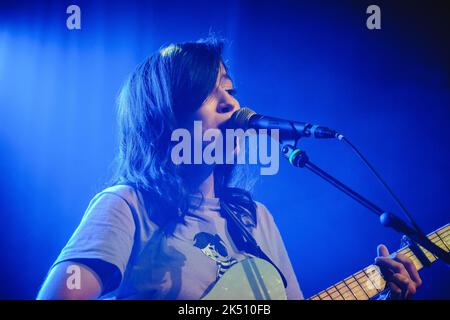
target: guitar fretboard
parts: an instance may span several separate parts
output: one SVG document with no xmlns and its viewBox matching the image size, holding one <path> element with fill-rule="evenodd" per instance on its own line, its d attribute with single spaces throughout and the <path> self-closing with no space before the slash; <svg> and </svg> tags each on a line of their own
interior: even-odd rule
<svg viewBox="0 0 450 320">
<path fill-rule="evenodd" d="M 378 266 L 374 265 L 371 265 L 348 277 L 344 280 L 328 288 L 309 298 L 309 300 L 368 300 L 385 290 L 386 283 Z M 428 235 L 429 239 L 438 246 L 447 252 L 450 250 L 450 224 L 447 225 Z M 409 257 L 419 271 L 423 266 L 419 259 L 415 255 L 409 247 L 405 247 L 396 252 Z M 438 258 L 422 247 L 420 247 L 430 262 L 435 262 Z"/>
</svg>

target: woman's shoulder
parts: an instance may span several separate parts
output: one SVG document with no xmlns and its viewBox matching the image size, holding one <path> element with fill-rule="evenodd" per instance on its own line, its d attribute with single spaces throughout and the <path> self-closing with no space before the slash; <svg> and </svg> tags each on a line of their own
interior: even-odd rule
<svg viewBox="0 0 450 320">
<path fill-rule="evenodd" d="M 131 199 L 138 196 L 138 192 L 136 188 L 130 185 L 122 184 L 116 184 L 118 185 L 113 185 L 105 188 L 96 194 L 99 195 L 103 195 L 110 194 L 127 199 Z"/>
<path fill-rule="evenodd" d="M 94 195 L 89 204 L 89 207 L 95 207 L 99 206 L 104 207 L 127 207 L 130 209 L 139 208 L 140 195 L 139 191 L 133 187 L 128 185 L 117 185 L 109 186 L 98 192 Z"/>
<path fill-rule="evenodd" d="M 139 197 L 139 191 L 135 188 L 132 186 L 124 184 L 116 184 L 118 185 L 109 186 L 100 191 L 95 195 L 93 199 L 99 198 L 102 197 L 110 198 L 112 197 L 117 198 L 121 198 L 127 202 L 132 202 L 132 203 L 137 201 Z"/>
</svg>

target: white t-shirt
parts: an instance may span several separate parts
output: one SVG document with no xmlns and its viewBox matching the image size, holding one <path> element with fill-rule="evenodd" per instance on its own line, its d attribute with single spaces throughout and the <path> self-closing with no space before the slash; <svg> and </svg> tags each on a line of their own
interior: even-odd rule
<svg viewBox="0 0 450 320">
<path fill-rule="evenodd" d="M 53 265 L 68 260 L 98 259 L 111 264 L 117 267 L 117 285 L 102 298 L 125 299 L 201 299 L 221 276 L 234 264 L 252 256 L 237 249 L 228 232 L 226 225 L 227 221 L 221 216 L 219 198 L 205 198 L 200 207 L 187 213 L 183 223 L 171 224 L 172 232 L 168 233 L 159 225 L 155 216 L 146 211 L 142 193 L 127 185 L 118 185 L 106 189 L 96 195 L 91 201 L 80 224 L 62 251 Z M 252 229 L 252 235 L 262 250 L 282 272 L 287 282 L 286 292 L 288 299 L 304 299 L 278 229 L 271 215 L 265 206 L 257 202 L 257 226 Z"/>
</svg>

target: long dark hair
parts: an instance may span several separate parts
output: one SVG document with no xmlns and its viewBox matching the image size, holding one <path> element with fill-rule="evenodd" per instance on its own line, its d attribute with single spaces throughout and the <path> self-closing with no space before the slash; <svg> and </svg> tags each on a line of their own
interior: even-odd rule
<svg viewBox="0 0 450 320">
<path fill-rule="evenodd" d="M 221 63 L 225 66 L 222 56 L 224 42 L 211 37 L 205 40 L 175 44 L 164 47 L 140 64 L 125 83 L 118 97 L 118 107 L 119 149 L 117 157 L 117 168 L 112 184 L 129 184 L 146 193 L 149 199 L 147 211 L 152 212 L 163 212 L 167 219 L 183 217 L 189 207 L 189 195 L 191 191 L 181 173 L 180 166 L 175 165 L 171 160 L 172 143 L 170 138 L 173 130 L 180 126 L 193 112 L 199 108 L 214 88 Z M 242 178 L 246 175 L 239 171 L 238 165 L 215 165 L 215 190 L 217 195 L 226 201 L 236 201 L 241 204 L 244 210 L 256 220 L 255 215 L 256 206 L 248 192 L 255 177 Z M 232 186 L 233 178 L 240 174 L 239 182 L 246 180 L 248 185 Z"/>
</svg>

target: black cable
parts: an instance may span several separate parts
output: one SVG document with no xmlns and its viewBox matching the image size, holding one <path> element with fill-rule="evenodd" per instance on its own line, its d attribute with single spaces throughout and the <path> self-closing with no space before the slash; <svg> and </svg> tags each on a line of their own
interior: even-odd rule
<svg viewBox="0 0 450 320">
<path fill-rule="evenodd" d="M 399 198 L 384 180 L 381 176 L 376 170 L 362 154 L 357 147 L 352 144 L 345 136 L 340 135 L 339 140 L 345 141 L 351 148 L 361 159 L 369 168 L 376 177 L 381 184 L 386 188 L 397 204 L 401 209 L 410 222 L 413 226 L 419 233 L 424 234 L 421 229 L 415 221 L 410 213 L 402 203 Z"/>
</svg>

